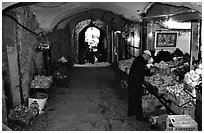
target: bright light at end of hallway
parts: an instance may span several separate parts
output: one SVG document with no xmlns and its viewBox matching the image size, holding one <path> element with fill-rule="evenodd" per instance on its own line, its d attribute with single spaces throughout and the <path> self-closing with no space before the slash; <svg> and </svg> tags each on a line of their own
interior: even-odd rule
<svg viewBox="0 0 204 133">
<path fill-rule="evenodd" d="M 91 35 L 97 36 L 99 39 L 100 35 L 100 32 L 97 28 L 93 27 L 90 28 L 89 27 L 85 33 L 86 37 L 87 35 L 91 37 L 93 36 Z"/>
<path fill-rule="evenodd" d="M 99 44 L 100 30 L 94 27 L 90 27 L 90 29 L 89 27 L 85 33 L 85 41 L 89 43 L 88 44 L 91 46 L 89 47 L 96 46 L 97 46 L 98 42 Z"/>
</svg>

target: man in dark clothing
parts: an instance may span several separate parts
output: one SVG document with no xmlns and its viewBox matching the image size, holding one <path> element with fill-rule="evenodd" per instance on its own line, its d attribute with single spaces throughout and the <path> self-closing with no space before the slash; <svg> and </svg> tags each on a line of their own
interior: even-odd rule
<svg viewBox="0 0 204 133">
<path fill-rule="evenodd" d="M 136 119 L 140 121 L 144 121 L 145 120 L 143 117 L 142 101 L 142 97 L 144 92 L 143 85 L 145 73 L 145 69 L 146 65 L 151 58 L 151 54 L 147 49 L 143 54 L 135 58 L 131 66 L 128 79 L 128 116 L 136 116 Z"/>
</svg>

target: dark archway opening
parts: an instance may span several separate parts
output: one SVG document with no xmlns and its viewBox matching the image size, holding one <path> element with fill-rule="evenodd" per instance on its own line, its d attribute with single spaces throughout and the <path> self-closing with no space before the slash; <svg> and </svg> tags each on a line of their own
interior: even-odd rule
<svg viewBox="0 0 204 133">
<path fill-rule="evenodd" d="M 94 53 L 95 58 L 97 58 L 97 62 L 107 62 L 108 59 L 107 54 L 107 46 L 104 45 L 104 39 L 105 35 L 104 31 L 100 28 L 94 25 L 90 25 L 86 26 L 79 34 L 79 36 L 78 43 L 79 41 L 78 54 L 79 52 L 78 57 L 78 64 L 84 64 L 90 61 L 88 61 L 89 54 L 88 54 L 90 50 L 88 43 L 85 40 L 85 32 L 86 32 L 88 28 L 93 27 L 97 28 L 100 32 L 99 42 L 97 46 L 97 51 L 95 52 Z M 94 61 L 89 63 L 91 63 L 94 64 L 96 60 L 94 58 Z"/>
</svg>

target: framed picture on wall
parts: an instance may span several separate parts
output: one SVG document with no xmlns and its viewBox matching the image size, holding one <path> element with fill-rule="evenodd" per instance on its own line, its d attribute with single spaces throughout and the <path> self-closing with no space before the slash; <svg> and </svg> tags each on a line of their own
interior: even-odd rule
<svg viewBox="0 0 204 133">
<path fill-rule="evenodd" d="M 176 47 L 177 37 L 177 32 L 156 32 L 156 36 L 154 37 L 156 37 L 155 42 L 155 48 L 166 47 Z"/>
</svg>

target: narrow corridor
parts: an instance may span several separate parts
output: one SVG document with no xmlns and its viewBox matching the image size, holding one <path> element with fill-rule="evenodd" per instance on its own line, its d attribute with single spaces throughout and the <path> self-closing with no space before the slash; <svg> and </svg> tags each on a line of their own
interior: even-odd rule
<svg viewBox="0 0 204 133">
<path fill-rule="evenodd" d="M 27 130 L 59 131 L 119 131 L 150 130 L 148 123 L 139 122 L 134 119 L 136 118 L 128 118 L 126 113 L 127 111 L 127 90 L 121 89 L 118 84 L 115 78 L 115 74 L 113 69 L 109 66 L 105 66 L 101 67 L 73 67 L 72 74 L 69 88 L 52 88 L 50 91 L 49 99 L 44 111 L 45 113 L 38 116 L 36 120 L 31 124 Z"/>
</svg>

